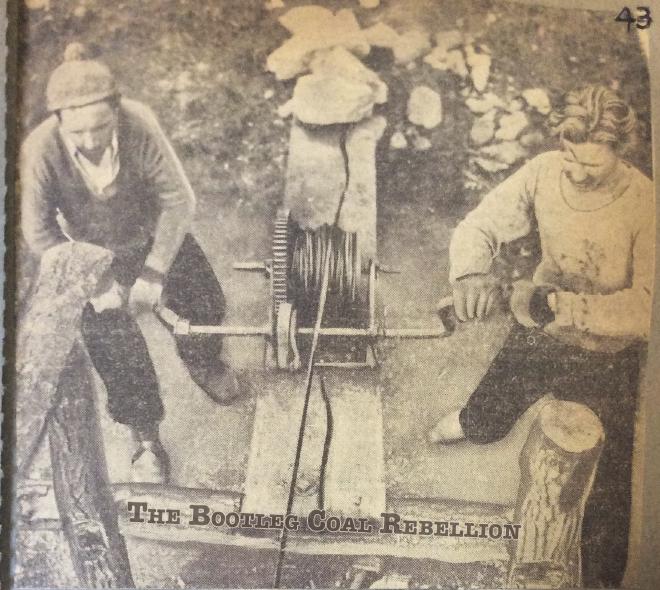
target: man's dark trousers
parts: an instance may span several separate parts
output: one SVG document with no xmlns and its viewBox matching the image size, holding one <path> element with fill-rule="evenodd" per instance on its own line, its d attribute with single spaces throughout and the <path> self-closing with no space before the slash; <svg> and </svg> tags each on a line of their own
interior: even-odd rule
<svg viewBox="0 0 660 590">
<path fill-rule="evenodd" d="M 468 439 L 477 443 L 489 443 L 503 438 L 522 414 L 543 395 L 550 393 L 558 399 L 584 403 L 598 415 L 604 427 L 605 440 L 592 491 L 587 501 L 582 529 L 583 582 L 586 587 L 620 587 L 627 559 L 631 493 L 631 469 L 641 346 L 635 345 L 615 354 L 593 352 L 561 343 L 540 330 L 532 330 L 516 325 L 477 388 L 460 414 L 461 425 Z"/>
<path fill-rule="evenodd" d="M 155 370 L 144 338 L 134 317 L 125 308 L 108 310 L 97 313 L 89 303 L 83 311 L 82 328 L 83 337 L 93 363 L 107 388 L 109 413 L 115 421 L 131 426 L 140 431 L 150 429 L 162 419 L 164 411 Z M 194 324 L 216 325 L 221 323 L 225 314 L 225 299 L 220 285 L 205 255 L 194 238 L 187 234 L 164 280 L 163 299 L 168 307 Z M 221 371 L 225 368 L 221 361 L 222 337 L 214 335 L 175 336 L 179 355 L 191 373 L 209 368 Z M 115 279 L 121 285 L 130 287 L 140 275 L 151 244 L 143 248 L 117 254 L 112 266 Z"/>
</svg>

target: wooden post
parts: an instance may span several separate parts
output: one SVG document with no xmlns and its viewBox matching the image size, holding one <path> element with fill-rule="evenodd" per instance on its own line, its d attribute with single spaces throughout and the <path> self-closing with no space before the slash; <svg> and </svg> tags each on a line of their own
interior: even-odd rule
<svg viewBox="0 0 660 590">
<path fill-rule="evenodd" d="M 325 224 L 332 225 L 342 193 L 348 180 L 346 196 L 338 226 L 344 231 L 357 234 L 362 261 L 377 259 L 376 246 L 377 207 L 376 188 L 376 146 L 387 124 L 382 116 L 375 116 L 350 126 L 334 125 L 311 128 L 294 122 L 291 129 L 287 167 L 287 177 L 284 204 L 291 212 L 292 217 L 301 228 L 314 230 Z M 347 159 L 345 163 L 341 145 L 343 133 Z"/>
<path fill-rule="evenodd" d="M 521 525 L 518 542 L 512 547 L 508 586 L 515 588 L 581 588 L 581 531 L 585 504 L 591 490 L 604 438 L 603 426 L 597 416 L 585 405 L 563 401 L 552 401 L 543 408 L 533 425 L 520 456 L 521 477 L 513 523 Z"/>
<path fill-rule="evenodd" d="M 111 252 L 91 244 L 75 242 L 62 244 L 48 251 L 42 258 L 39 274 L 26 312 L 18 323 L 16 389 L 17 460 L 20 478 L 28 475 L 30 461 L 47 429 L 50 437 L 54 487 L 60 516 L 80 585 L 84 587 L 133 587 L 126 549 L 118 528 L 117 515 L 109 483 L 98 421 L 94 406 L 93 384 L 90 373 L 90 365 L 80 339 L 80 325 L 83 307 L 108 269 L 112 259 Z"/>
</svg>

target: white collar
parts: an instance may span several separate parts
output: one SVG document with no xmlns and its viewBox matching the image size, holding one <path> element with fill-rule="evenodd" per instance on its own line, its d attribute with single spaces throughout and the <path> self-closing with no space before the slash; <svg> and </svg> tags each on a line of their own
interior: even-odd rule
<svg viewBox="0 0 660 590">
<path fill-rule="evenodd" d="M 118 144 L 117 132 L 114 131 L 111 142 L 104 152 L 98 164 L 93 163 L 81 152 L 64 132 L 60 133 L 66 147 L 74 163 L 80 172 L 87 186 L 96 196 L 109 198 L 113 194 L 108 194 L 108 189 L 114 182 L 119 171 Z"/>
</svg>

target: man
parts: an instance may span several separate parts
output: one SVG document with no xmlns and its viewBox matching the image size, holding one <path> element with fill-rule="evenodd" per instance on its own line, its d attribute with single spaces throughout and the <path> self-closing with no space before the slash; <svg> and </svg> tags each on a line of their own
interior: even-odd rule
<svg viewBox="0 0 660 590">
<path fill-rule="evenodd" d="M 200 246 L 188 232 L 194 213 L 195 197 L 179 161 L 150 110 L 142 104 L 120 97 L 111 71 L 97 59 L 86 59 L 83 47 L 75 43 L 67 48 L 64 63 L 54 70 L 47 85 L 47 105 L 51 115 L 30 133 L 22 148 L 20 172 L 23 235 L 30 249 L 37 255 L 66 240 L 86 241 L 108 248 L 115 254 L 108 288 L 85 307 L 82 318 L 82 334 L 93 363 L 107 388 L 109 411 L 114 420 L 130 426 L 138 444 L 131 475 L 135 481 L 164 482 L 168 475 L 168 459 L 157 434 L 164 413 L 156 374 L 135 316 L 164 301 L 173 311 L 197 324 L 219 324 L 223 319 L 225 307 L 223 292 Z M 238 394 L 236 377 L 220 360 L 222 341 L 218 336 L 176 336 L 177 349 L 195 382 L 215 401 L 227 404 Z"/>
<path fill-rule="evenodd" d="M 466 438 L 477 443 L 490 443 L 505 436 L 522 413 L 545 394 L 586 404 L 598 414 L 605 428 L 605 442 L 591 496 L 586 507 L 583 530 L 583 566 L 586 586 L 619 586 L 626 562 L 630 504 L 631 461 L 641 345 L 649 336 L 654 264 L 654 202 L 652 182 L 620 157 L 634 140 L 635 113 L 610 89 L 594 86 L 566 94 L 564 106 L 551 115 L 550 124 L 560 143 L 560 150 L 546 153 L 531 160 L 490 193 L 456 228 L 449 248 L 455 312 L 461 321 L 486 317 L 499 286 L 490 267 L 502 244 L 525 236 L 536 226 L 540 235 L 541 261 L 530 283 L 517 285 L 515 292 L 530 291 L 529 307 L 513 310 L 518 323 L 465 407 L 443 417 L 430 435 L 432 441 L 445 443 Z"/>
</svg>

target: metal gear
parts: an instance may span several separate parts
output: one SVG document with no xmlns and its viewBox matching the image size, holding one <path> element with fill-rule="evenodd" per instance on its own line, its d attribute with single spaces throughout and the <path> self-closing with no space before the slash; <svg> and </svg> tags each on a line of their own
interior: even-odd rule
<svg viewBox="0 0 660 590">
<path fill-rule="evenodd" d="M 276 318 L 279 305 L 288 302 L 291 296 L 290 281 L 291 258 L 293 249 L 294 227 L 288 209 L 279 209 L 276 215 L 272 240 L 271 294 L 273 316 Z"/>
</svg>

